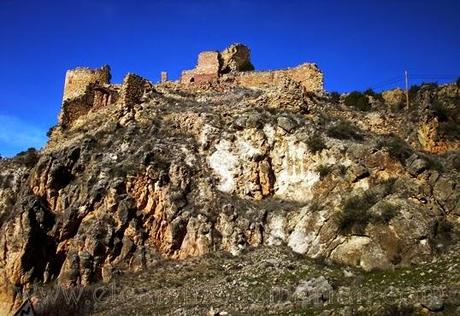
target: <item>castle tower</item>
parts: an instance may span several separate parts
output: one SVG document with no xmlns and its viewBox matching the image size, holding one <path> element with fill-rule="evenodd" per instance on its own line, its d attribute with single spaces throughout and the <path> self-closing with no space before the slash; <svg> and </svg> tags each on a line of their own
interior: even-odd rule
<svg viewBox="0 0 460 316">
<path fill-rule="evenodd" d="M 71 99 L 80 96 L 84 94 L 88 86 L 92 84 L 109 84 L 111 79 L 111 71 L 109 65 L 104 66 L 96 69 L 84 68 L 79 68 L 68 70 L 66 73 L 63 100 Z"/>
</svg>

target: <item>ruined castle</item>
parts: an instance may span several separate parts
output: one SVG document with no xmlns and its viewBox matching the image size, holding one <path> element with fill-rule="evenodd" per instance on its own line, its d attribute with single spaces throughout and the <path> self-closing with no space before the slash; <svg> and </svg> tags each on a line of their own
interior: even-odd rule
<svg viewBox="0 0 460 316">
<path fill-rule="evenodd" d="M 166 71 L 161 73 L 161 79 L 159 84 L 175 84 L 185 89 L 192 89 L 196 87 L 223 85 L 236 85 L 253 89 L 268 87 L 276 85 L 285 80 L 292 80 L 301 84 L 306 91 L 317 92 L 323 91 L 323 75 L 316 64 L 306 63 L 293 68 L 270 71 L 255 71 L 251 61 L 249 48 L 241 44 L 234 44 L 220 52 L 216 51 L 204 51 L 199 54 L 197 64 L 194 69 L 183 71 L 180 79 L 174 82 L 168 82 Z M 129 73 L 125 76 L 122 84 L 111 84 L 110 66 L 106 65 L 98 69 L 78 68 L 66 71 L 62 108 L 59 118 L 59 123 L 63 128 L 70 126 L 75 120 L 91 111 L 104 107 L 116 104 L 128 108 L 139 102 L 144 94 L 154 90 L 155 84 L 137 75 Z"/>
</svg>

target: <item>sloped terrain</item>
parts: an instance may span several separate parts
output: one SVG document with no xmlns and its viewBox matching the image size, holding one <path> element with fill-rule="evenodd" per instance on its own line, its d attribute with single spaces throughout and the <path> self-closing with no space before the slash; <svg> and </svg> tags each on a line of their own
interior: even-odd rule
<svg viewBox="0 0 460 316">
<path fill-rule="evenodd" d="M 29 151 L 13 159 L 1 161 L 0 214 L 0 277 L 2 310 L 7 311 L 32 292 L 32 285 L 90 286 L 99 282 L 115 282 L 117 289 L 134 288 L 141 292 L 169 295 L 201 289 L 232 296 L 227 302 L 207 294 L 205 303 L 186 305 L 166 304 L 164 311 L 172 313 L 176 307 L 192 314 L 208 311 L 210 306 L 236 314 L 257 313 L 238 298 L 249 299 L 280 286 L 282 291 L 292 290 L 303 280 L 323 276 L 335 292 L 343 286 L 353 290 L 370 285 L 367 281 L 386 278 L 371 289 L 377 293 L 389 284 L 402 292 L 442 280 L 450 287 L 458 286 L 458 279 L 446 275 L 458 275 L 459 267 L 454 255 L 457 248 L 460 210 L 459 171 L 459 89 L 457 85 L 424 86 L 414 92 L 411 109 L 403 109 L 394 99 L 373 95 L 365 96 L 369 103 L 369 111 L 350 107 L 345 97 L 309 93 L 298 83 L 286 79 L 281 84 L 261 89 L 247 89 L 229 84 L 201 87 L 186 87 L 172 83 L 156 85 L 134 106 L 101 108 L 82 117 L 69 126 L 57 126 L 52 132 L 48 146 L 40 152 Z M 149 305 L 138 292 L 118 298 L 126 303 L 121 306 L 97 305 L 96 313 L 144 313 L 150 308 L 164 308 L 159 305 Z M 273 309 L 274 313 L 302 311 L 293 303 L 265 303 L 261 300 L 253 306 L 263 314 Z M 434 270 L 432 278 L 411 279 L 417 271 Z M 385 304 L 370 305 L 369 300 L 360 310 L 376 311 Z M 449 301 L 439 310 L 452 311 L 458 303 Z M 244 273 L 231 272 L 239 264 Z M 273 261 L 266 267 L 259 267 L 265 260 Z M 356 271 L 345 278 L 343 270 Z M 336 310 L 333 305 L 319 309 Z"/>
</svg>

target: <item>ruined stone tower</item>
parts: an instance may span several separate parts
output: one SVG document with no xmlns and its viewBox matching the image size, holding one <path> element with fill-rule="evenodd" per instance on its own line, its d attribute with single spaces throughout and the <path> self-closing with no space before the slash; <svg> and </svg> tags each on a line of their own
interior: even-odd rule
<svg viewBox="0 0 460 316">
<path fill-rule="evenodd" d="M 267 71 L 254 71 L 254 67 L 251 62 L 250 53 L 250 49 L 246 46 L 242 44 L 234 44 L 220 52 L 216 51 L 207 51 L 199 53 L 197 65 L 194 69 L 183 71 L 181 76 L 180 83 L 185 85 L 196 84 L 212 84 L 222 82 L 232 83 L 238 85 L 249 88 L 261 88 L 269 86 L 278 85 L 287 80 L 298 82 L 308 91 L 320 92 L 324 90 L 324 85 L 323 74 L 315 63 L 307 63 L 291 68 L 279 70 Z"/>
<path fill-rule="evenodd" d="M 109 84 L 111 79 L 111 71 L 109 65 L 104 65 L 103 67 L 95 69 L 85 68 L 79 68 L 68 70 L 66 73 L 65 80 L 64 93 L 63 100 L 74 98 L 84 94 L 87 88 L 91 84 Z"/>
</svg>

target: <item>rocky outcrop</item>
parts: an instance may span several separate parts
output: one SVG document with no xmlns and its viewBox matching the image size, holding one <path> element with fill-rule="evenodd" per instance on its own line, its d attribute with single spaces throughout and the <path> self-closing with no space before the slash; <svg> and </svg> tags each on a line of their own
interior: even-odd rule
<svg viewBox="0 0 460 316">
<path fill-rule="evenodd" d="M 30 290 L 32 285 L 55 282 L 67 286 L 83 286 L 100 281 L 107 281 L 123 271 L 136 271 L 153 266 L 162 258 L 179 259 L 204 255 L 219 250 L 236 255 L 254 247 L 286 246 L 298 254 L 371 270 L 419 263 L 431 259 L 444 249 L 458 242 L 456 235 L 459 215 L 458 170 L 452 167 L 452 153 L 441 155 L 421 151 L 403 139 L 414 140 L 418 135 L 412 127 L 422 123 L 422 115 L 412 114 L 418 121 L 410 122 L 404 112 L 388 121 L 384 108 L 372 113 L 354 111 L 332 103 L 321 93 L 312 93 L 296 80 L 285 78 L 274 85 L 251 89 L 232 84 L 224 84 L 204 90 L 172 83 L 153 86 L 138 76 L 128 75 L 120 96 L 128 106 L 105 107 L 99 111 L 91 111 L 72 124 L 53 134 L 50 143 L 38 156 L 28 160 L 23 157 L 0 161 L 0 274 L 1 312 L 11 311 Z M 323 279 L 302 284 L 299 295 L 313 287 L 330 288 Z M 433 136 L 424 132 L 420 142 L 428 143 Z M 385 132 L 397 129 L 399 137 Z"/>
<path fill-rule="evenodd" d="M 222 63 L 221 68 L 221 73 L 223 74 L 233 72 L 237 72 L 254 70 L 254 66 L 252 64 L 250 60 L 250 51 L 248 47 L 244 45 L 240 44 L 233 44 L 225 49 L 220 53 L 221 63 Z"/>
</svg>

